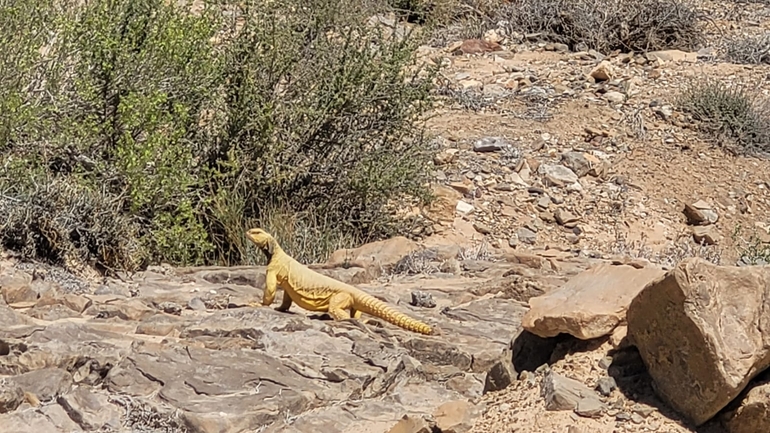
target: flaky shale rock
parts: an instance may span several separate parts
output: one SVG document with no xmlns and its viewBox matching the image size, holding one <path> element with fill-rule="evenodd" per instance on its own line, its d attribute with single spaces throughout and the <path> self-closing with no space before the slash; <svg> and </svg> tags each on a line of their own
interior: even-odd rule
<svg viewBox="0 0 770 433">
<path fill-rule="evenodd" d="M 696 425 L 701 425 L 723 408 L 743 390 L 750 380 L 770 365 L 770 266 L 756 267 L 718 266 L 699 258 L 689 258 L 682 261 L 664 276 L 649 284 L 632 302 L 628 311 L 628 335 L 632 344 L 636 345 L 662 399 Z"/>
<path fill-rule="evenodd" d="M 616 326 L 625 322 L 627 308 L 636 295 L 643 289 L 646 284 L 665 274 L 662 270 L 653 267 L 637 268 L 627 265 L 600 264 L 577 275 L 556 290 L 529 300 L 530 308 L 521 321 L 524 329 L 540 337 L 553 337 L 563 332 L 584 340 L 592 339 L 610 334 Z"/>
</svg>

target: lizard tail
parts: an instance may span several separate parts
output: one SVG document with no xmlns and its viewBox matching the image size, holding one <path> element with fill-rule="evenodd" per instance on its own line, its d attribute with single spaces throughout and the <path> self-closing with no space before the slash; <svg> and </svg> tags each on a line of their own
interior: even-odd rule
<svg viewBox="0 0 770 433">
<path fill-rule="evenodd" d="M 366 293 L 362 293 L 354 296 L 356 301 L 355 309 L 379 318 L 406 330 L 423 334 L 430 335 L 434 332 L 429 325 L 414 319 L 390 307 L 390 306 L 376 298 Z"/>
</svg>

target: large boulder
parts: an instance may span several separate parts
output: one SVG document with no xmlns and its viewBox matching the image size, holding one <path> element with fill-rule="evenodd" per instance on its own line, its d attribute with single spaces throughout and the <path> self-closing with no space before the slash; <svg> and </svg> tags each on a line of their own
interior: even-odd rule
<svg viewBox="0 0 770 433">
<path fill-rule="evenodd" d="M 381 267 L 387 269 L 395 265 L 399 260 L 420 249 L 420 246 L 415 242 L 401 236 L 398 236 L 384 240 L 368 243 L 353 249 L 341 249 L 333 252 L 331 256 L 325 265 L 329 267 L 358 267 L 366 269 L 373 267 Z"/>
<path fill-rule="evenodd" d="M 682 261 L 664 276 L 648 285 L 634 300 L 628 310 L 628 335 L 632 344 L 636 345 L 662 399 L 696 425 L 701 425 L 712 417 L 738 395 L 754 377 L 770 365 L 770 267 L 744 267 L 718 266 L 699 258 L 690 258 Z"/>
<path fill-rule="evenodd" d="M 627 308 L 636 295 L 650 282 L 666 273 L 654 267 L 637 268 L 627 265 L 601 264 L 580 273 L 555 290 L 541 296 L 530 298 L 529 303 L 531 308 L 522 319 L 522 325 L 524 329 L 540 337 L 553 337 L 563 332 L 584 340 L 610 335 L 616 326 L 625 322 Z"/>
</svg>

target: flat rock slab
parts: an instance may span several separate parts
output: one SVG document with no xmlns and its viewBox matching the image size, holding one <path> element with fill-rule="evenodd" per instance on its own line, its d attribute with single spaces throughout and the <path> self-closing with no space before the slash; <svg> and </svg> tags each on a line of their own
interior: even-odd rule
<svg viewBox="0 0 770 433">
<path fill-rule="evenodd" d="M 696 425 L 701 425 L 723 408 L 745 388 L 750 380 L 770 365 L 770 266 L 750 267 L 718 266 L 699 258 L 690 258 L 682 261 L 671 271 L 646 287 L 632 303 L 628 311 L 628 335 L 631 342 L 636 345 L 645 364 L 655 382 L 660 396 L 672 407 Z"/>
<path fill-rule="evenodd" d="M 664 275 L 665 271 L 652 267 L 647 267 L 639 269 L 629 265 L 615 265 L 602 263 L 578 274 L 556 290 L 529 300 L 530 310 L 523 316 L 522 325 L 524 329 L 540 337 L 553 337 L 564 332 L 582 340 L 587 340 L 609 335 L 616 326 L 625 322 L 627 309 L 634 297 L 650 282 Z"/>
<path fill-rule="evenodd" d="M 417 275 L 396 278 L 386 285 L 356 283 L 363 269 L 322 268 L 318 271 L 352 283 L 410 315 L 437 325 L 443 334 L 428 336 L 407 332 L 370 315 L 367 321 L 329 321 L 327 315 L 306 311 L 295 305 L 286 313 L 267 307 L 243 307 L 247 302 L 261 299 L 264 282 L 264 267 L 163 269 L 137 274 L 130 284 L 113 281 L 82 297 L 52 296 L 23 305 L 0 306 L 0 380 L 7 384 L 0 400 L 0 431 L 28 432 L 129 431 L 153 431 L 160 425 L 202 433 L 218 433 L 239 431 L 385 433 L 405 415 L 419 417 L 437 414 L 447 432 L 468 430 L 477 412 L 464 402 L 482 395 L 485 374 L 508 345 L 526 308 L 518 302 L 481 291 L 492 278 Z M 410 251 L 410 242 L 374 245 L 390 263 Z M 436 301 L 434 309 L 408 305 L 415 289 L 427 293 Z M 491 268 L 484 272 L 504 274 L 505 270 Z"/>
</svg>

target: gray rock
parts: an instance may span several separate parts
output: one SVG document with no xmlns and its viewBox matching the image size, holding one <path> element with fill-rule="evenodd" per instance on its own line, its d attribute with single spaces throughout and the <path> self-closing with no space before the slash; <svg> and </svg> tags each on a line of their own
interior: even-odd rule
<svg viewBox="0 0 770 433">
<path fill-rule="evenodd" d="M 562 165 L 541 164 L 538 168 L 538 172 L 543 176 L 544 181 L 547 185 L 558 186 L 564 186 L 573 184 L 578 181 L 578 176 L 570 169 Z"/>
<path fill-rule="evenodd" d="M 0 379 L 0 413 L 5 413 L 14 411 L 24 400 L 24 394 L 22 388 L 13 383 L 9 383 L 4 379 Z"/>
<path fill-rule="evenodd" d="M 85 387 L 78 387 L 70 393 L 57 399 L 60 406 L 66 411 L 70 418 L 74 421 L 82 428 L 89 431 L 104 429 L 107 430 L 116 430 L 121 426 L 120 419 L 120 414 L 117 408 L 109 403 L 107 396 L 93 392 L 89 389 Z"/>
<path fill-rule="evenodd" d="M 604 376 L 598 380 L 596 389 L 601 395 L 606 397 L 611 395 L 612 391 L 618 388 L 615 379 L 609 376 Z"/>
<path fill-rule="evenodd" d="M 588 174 L 591 169 L 591 162 L 588 160 L 583 152 L 569 151 L 561 155 L 561 160 L 562 164 L 573 171 L 578 177 L 582 177 Z"/>
<path fill-rule="evenodd" d="M 499 391 L 509 386 L 516 378 L 516 373 L 514 369 L 509 356 L 508 359 L 503 359 L 496 362 L 489 371 L 486 376 L 483 392 L 485 394 L 491 391 Z"/>
<path fill-rule="evenodd" d="M 623 93 L 615 91 L 609 91 L 603 95 L 603 98 L 609 102 L 613 104 L 619 104 L 624 102 L 625 100 L 625 96 Z"/>
<path fill-rule="evenodd" d="M 532 245 L 536 243 L 537 239 L 537 234 L 531 230 L 525 227 L 521 227 L 516 231 L 516 235 L 518 240 L 524 243 Z"/>
<path fill-rule="evenodd" d="M 545 406 L 547 410 L 552 411 L 575 410 L 581 405 L 586 414 L 592 414 L 597 410 L 601 411 L 605 410 L 605 406 L 597 394 L 585 385 L 575 380 L 561 376 L 549 370 L 545 375 L 542 385 L 541 392 L 545 399 Z"/>
<path fill-rule="evenodd" d="M 511 145 L 508 141 L 501 137 L 486 137 L 481 139 L 474 142 L 473 146 L 473 150 L 480 153 L 495 152 L 501 151 Z"/>
<path fill-rule="evenodd" d="M 578 401 L 577 406 L 575 409 L 575 413 L 582 417 L 593 418 L 597 418 L 601 417 L 606 409 L 606 406 L 597 398 L 583 398 Z"/>
<path fill-rule="evenodd" d="M 411 291 L 411 305 L 424 308 L 436 308 L 436 303 L 431 294 L 427 292 L 417 291 Z"/>
</svg>

